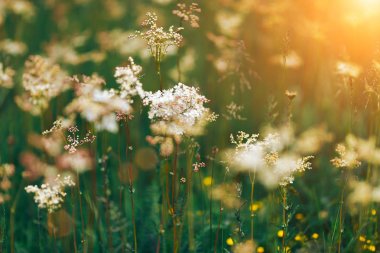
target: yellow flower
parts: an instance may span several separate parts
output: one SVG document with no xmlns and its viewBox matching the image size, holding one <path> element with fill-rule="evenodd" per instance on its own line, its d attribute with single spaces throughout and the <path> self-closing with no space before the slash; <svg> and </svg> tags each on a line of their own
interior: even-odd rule
<svg viewBox="0 0 380 253">
<path fill-rule="evenodd" d="M 280 239 L 281 238 L 284 236 L 284 231 L 283 230 L 279 230 L 277 233 L 277 235 Z"/>
<path fill-rule="evenodd" d="M 359 235 L 359 241 L 364 242 L 365 242 L 366 239 L 365 236 L 361 235 L 360 237 Z"/>
<path fill-rule="evenodd" d="M 232 238 L 230 236 L 228 239 L 227 237 L 226 244 L 230 246 L 234 245 L 234 242 Z"/>
<path fill-rule="evenodd" d="M 259 253 L 264 253 L 265 252 L 263 246 L 262 248 L 261 246 L 257 248 L 256 252 Z"/>
<path fill-rule="evenodd" d="M 211 177 L 205 177 L 203 180 L 203 184 L 206 186 L 211 186 L 212 182 L 213 181 Z"/>
<path fill-rule="evenodd" d="M 304 215 L 301 213 L 297 213 L 295 216 L 296 220 L 303 220 L 304 219 Z"/>
<path fill-rule="evenodd" d="M 313 233 L 311 237 L 314 239 L 318 239 L 319 238 L 319 234 L 317 233 Z"/>
<path fill-rule="evenodd" d="M 255 212 L 259 209 L 261 208 L 262 204 L 259 202 L 255 203 L 252 203 L 250 206 L 250 210 L 251 212 Z"/>
<path fill-rule="evenodd" d="M 370 245 L 368 248 L 369 251 L 374 252 L 376 251 L 376 249 L 375 245 Z"/>
<path fill-rule="evenodd" d="M 297 234 L 294 239 L 297 241 L 301 241 L 302 240 L 302 236 L 299 234 Z"/>
<path fill-rule="evenodd" d="M 371 213 L 374 217 L 377 213 L 378 212 L 374 209 L 373 210 L 372 208 Z"/>
</svg>

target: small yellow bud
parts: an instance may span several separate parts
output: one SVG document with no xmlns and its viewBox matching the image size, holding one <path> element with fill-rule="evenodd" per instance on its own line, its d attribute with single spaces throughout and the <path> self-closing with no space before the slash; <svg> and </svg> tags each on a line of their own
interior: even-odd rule
<svg viewBox="0 0 380 253">
<path fill-rule="evenodd" d="M 205 177 L 203 180 L 203 184 L 206 186 L 211 186 L 212 185 L 212 181 L 213 181 L 211 177 Z"/>
<path fill-rule="evenodd" d="M 296 220 L 303 220 L 304 219 L 304 215 L 301 213 L 297 213 L 295 216 Z"/>
<path fill-rule="evenodd" d="M 265 252 L 263 246 L 262 248 L 261 246 L 257 248 L 256 252 L 259 253 L 264 253 Z"/>
<path fill-rule="evenodd" d="M 227 237 L 226 243 L 229 247 L 230 246 L 234 245 L 234 242 L 232 238 L 230 236 L 228 239 Z"/>
<path fill-rule="evenodd" d="M 284 236 L 284 231 L 283 230 L 279 230 L 277 233 L 277 235 L 280 239 L 281 238 Z"/>
</svg>

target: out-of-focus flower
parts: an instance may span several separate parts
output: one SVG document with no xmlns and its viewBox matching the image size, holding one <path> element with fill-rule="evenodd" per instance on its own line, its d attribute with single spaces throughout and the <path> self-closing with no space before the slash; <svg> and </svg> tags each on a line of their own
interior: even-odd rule
<svg viewBox="0 0 380 253">
<path fill-rule="evenodd" d="M 234 247 L 233 252 L 234 253 L 250 253 L 255 252 L 256 246 L 255 242 L 252 240 L 247 240 L 247 241 L 239 243 Z"/>
<path fill-rule="evenodd" d="M 302 58 L 294 51 L 292 50 L 285 54 L 279 54 L 274 56 L 270 58 L 270 62 L 273 64 L 284 67 L 284 68 L 295 69 L 296 69 L 303 65 L 303 61 Z"/>
<path fill-rule="evenodd" d="M 174 149 L 174 143 L 173 138 L 169 137 L 156 136 L 152 137 L 153 136 L 147 136 L 146 139 L 148 143 L 152 145 L 156 145 L 159 144 L 160 146 L 160 155 L 164 157 L 168 157 L 169 156 L 173 153 Z"/>
<path fill-rule="evenodd" d="M 173 26 L 169 27 L 168 31 L 165 31 L 163 27 L 159 27 L 157 24 L 158 18 L 156 14 L 151 12 L 146 13 L 146 18 L 141 25 L 148 30 L 144 31 L 136 31 L 136 33 L 133 37 L 141 37 L 146 43 L 151 51 L 151 55 L 155 58 L 156 61 L 161 61 L 162 58 L 167 52 L 168 47 L 173 46 L 180 46 L 183 38 L 179 31 L 183 28 L 176 28 Z"/>
<path fill-rule="evenodd" d="M 14 56 L 22 55 L 26 52 L 27 48 L 26 44 L 22 42 L 18 41 L 14 41 L 9 39 L 5 39 L 5 40 L 0 41 L 0 51 L 5 52 L 3 53 L 8 54 Z"/>
<path fill-rule="evenodd" d="M 244 107 L 233 102 L 230 102 L 226 107 L 226 112 L 221 115 L 228 120 L 246 120 L 246 118 L 240 115 L 240 113 L 244 108 Z"/>
<path fill-rule="evenodd" d="M 344 168 L 353 169 L 358 167 L 361 163 L 358 159 L 358 154 L 353 150 L 347 150 L 346 146 L 342 144 L 338 144 L 336 148 L 336 152 L 337 152 L 339 156 L 332 159 L 331 161 L 334 166 L 338 168 Z"/>
<path fill-rule="evenodd" d="M 34 201 L 38 204 L 38 208 L 43 209 L 47 209 L 50 214 L 60 208 L 65 199 L 66 193 L 64 189 L 67 185 L 68 187 L 75 186 L 75 184 L 69 176 L 62 178 L 61 179 L 59 174 L 55 180 L 54 184 L 50 185 L 49 183 L 43 184 L 42 183 L 41 187 L 30 185 L 24 188 L 27 193 L 34 193 Z"/>
<path fill-rule="evenodd" d="M 3 63 L 0 63 L 0 87 L 6 88 L 8 89 L 12 88 L 14 84 L 13 81 L 13 76 L 15 75 L 15 71 L 11 68 L 7 67 L 4 67 Z"/>
<path fill-rule="evenodd" d="M 334 166 L 338 168 L 343 168 L 352 169 L 356 168 L 360 165 L 362 161 L 373 164 L 380 164 L 380 149 L 376 147 L 376 141 L 374 137 L 372 137 L 367 140 L 359 138 L 349 133 L 346 138 L 345 143 L 339 144 L 337 145 L 336 150 L 339 156 L 331 160 Z"/>
<path fill-rule="evenodd" d="M 156 135 L 171 136 L 192 135 L 196 134 L 192 128 L 197 127 L 197 123 L 203 121 L 214 120 L 213 116 L 205 106 L 203 105 L 209 101 L 206 98 L 198 93 L 198 89 L 194 87 L 190 87 L 180 83 L 173 88 L 166 90 L 153 93 L 148 91 L 143 101 L 145 105 L 150 106 L 148 116 L 153 121 L 152 130 Z"/>
<path fill-rule="evenodd" d="M 360 182 L 356 181 L 350 183 L 350 187 L 352 190 L 347 199 L 350 205 L 355 204 L 368 205 L 373 199 L 372 192 L 373 194 L 373 187 L 367 182 Z"/>
<path fill-rule="evenodd" d="M 177 16 L 181 19 L 181 21 L 189 22 L 190 26 L 194 28 L 199 28 L 199 17 L 196 15 L 202 11 L 197 3 L 191 3 L 188 7 L 186 4 L 182 3 L 178 3 L 177 5 L 177 9 L 173 10 L 173 14 Z"/>
<path fill-rule="evenodd" d="M 311 168 L 310 160 L 313 156 L 307 156 L 303 157 L 293 150 L 289 148 L 294 143 L 289 141 L 290 139 L 287 135 L 283 136 L 277 132 L 267 134 L 265 138 L 261 140 L 258 139 L 259 135 L 250 135 L 241 131 L 239 134 L 235 137 L 231 135 L 231 142 L 236 146 L 235 150 L 227 152 L 226 159 L 235 169 L 246 171 L 254 171 L 256 172 L 261 183 L 263 183 L 266 187 L 271 188 L 278 186 L 284 186 L 293 183 L 295 174 L 302 172 Z"/>
<path fill-rule="evenodd" d="M 115 29 L 110 31 L 105 31 L 98 33 L 97 40 L 100 45 L 101 50 L 108 51 L 114 51 L 123 56 L 138 55 L 142 58 L 146 58 L 149 57 L 149 53 L 144 44 L 144 40 L 138 36 L 132 40 L 129 38 L 134 35 L 132 32 L 124 31 L 119 29 Z"/>
<path fill-rule="evenodd" d="M 57 157 L 56 161 L 58 169 L 70 170 L 74 171 L 80 174 L 92 169 L 93 167 L 93 159 L 90 153 L 87 149 L 86 149 L 81 148 L 76 150 L 76 152 L 72 153 L 66 153 Z"/>
<path fill-rule="evenodd" d="M 219 11 L 216 15 L 216 22 L 221 33 L 228 36 L 235 37 L 239 31 L 239 27 L 240 27 L 244 20 L 244 17 L 242 13 L 223 11 Z"/>
<path fill-rule="evenodd" d="M 123 5 L 117 0 L 106 0 L 104 1 L 103 1 L 105 8 L 109 15 L 109 17 L 116 20 L 122 18 L 125 13 L 125 9 Z"/>
<path fill-rule="evenodd" d="M 20 97 L 16 98 L 17 104 L 23 109 L 29 111 L 33 114 L 40 114 L 48 108 L 50 100 L 69 88 L 66 75 L 59 66 L 51 63 L 49 59 L 38 56 L 31 56 L 26 62 L 23 77 L 23 86 L 25 93 Z"/>
<path fill-rule="evenodd" d="M 196 62 L 196 57 L 197 53 L 195 49 L 193 48 L 187 48 L 186 50 L 180 58 L 179 63 L 180 67 L 180 71 L 182 75 L 180 80 L 186 80 L 186 74 L 194 69 Z M 177 67 L 171 69 L 170 74 L 169 72 L 170 76 L 173 80 L 178 80 L 179 76 L 178 75 L 178 71 Z"/>
<path fill-rule="evenodd" d="M 154 3 L 162 5 L 167 5 L 173 2 L 173 0 L 153 0 Z"/>
<path fill-rule="evenodd" d="M 28 137 L 28 142 L 33 146 L 43 151 L 47 154 L 52 157 L 55 157 L 61 154 L 62 150 L 63 142 L 62 135 L 58 134 L 60 133 L 56 133 L 48 136 L 42 136 L 35 134 L 30 134 Z"/>
<path fill-rule="evenodd" d="M 106 90 L 101 89 L 105 81 L 96 75 L 92 75 L 91 77 L 83 76 L 82 81 L 77 77 L 72 78 L 75 87 L 76 97 L 66 106 L 65 111 L 68 115 L 78 113 L 88 121 L 94 123 L 97 130 L 105 130 L 114 133 L 118 131 L 118 127 L 116 113 L 120 113 L 128 116 L 132 111 L 132 108 L 128 100 L 122 98 L 118 93 L 118 91 L 112 89 Z"/>
<path fill-rule="evenodd" d="M 295 150 L 301 154 L 308 154 L 315 153 L 320 150 L 323 144 L 327 142 L 331 142 L 333 138 L 333 134 L 328 132 L 327 133 L 326 127 L 322 125 L 322 126 L 311 128 L 302 133 L 296 141 L 295 146 Z"/>
<path fill-rule="evenodd" d="M 226 244 L 229 246 L 233 246 L 234 244 L 234 242 L 232 238 L 230 237 L 226 239 Z"/>
<path fill-rule="evenodd" d="M 6 201 L 10 199 L 10 196 L 8 192 L 12 185 L 10 179 L 14 174 L 15 170 L 15 166 L 12 164 L 1 164 L 0 167 L 0 205 L 4 203 Z"/>
<path fill-rule="evenodd" d="M 155 169 L 158 162 L 158 158 L 156 152 L 151 148 L 141 148 L 136 151 L 136 153 L 134 159 L 135 164 L 141 169 L 144 170 L 151 170 Z"/>
<path fill-rule="evenodd" d="M 336 73 L 341 76 L 346 77 L 356 78 L 360 75 L 361 71 L 361 67 L 358 65 L 354 63 L 345 61 L 338 61 L 336 64 Z"/>
<path fill-rule="evenodd" d="M 223 184 L 221 185 L 215 186 L 212 190 L 212 195 L 213 199 L 221 201 L 224 207 L 232 209 L 234 208 L 238 209 L 241 206 L 242 202 L 240 198 L 239 192 L 237 192 L 237 186 L 233 184 Z"/>
<path fill-rule="evenodd" d="M 114 77 L 116 78 L 116 82 L 120 85 L 120 94 L 121 98 L 126 99 L 131 103 L 133 102 L 132 97 L 137 95 L 142 98 L 146 95 L 142 87 L 142 84 L 139 79 L 141 75 L 142 69 L 140 65 L 135 64 L 133 58 L 129 56 L 129 64 L 125 67 L 117 67 L 115 71 Z"/>
<path fill-rule="evenodd" d="M 213 184 L 213 180 L 212 177 L 208 176 L 204 178 L 203 181 L 203 185 L 207 186 L 207 187 L 212 185 Z"/>
<path fill-rule="evenodd" d="M 4 0 L 8 11 L 17 15 L 19 15 L 27 19 L 29 19 L 34 16 L 35 12 L 33 4 L 29 1 L 25 0 Z"/>
<path fill-rule="evenodd" d="M 33 181 L 45 175 L 47 170 L 49 170 L 49 165 L 41 161 L 38 157 L 33 154 L 29 152 L 25 152 L 20 155 L 20 162 L 21 164 L 25 169 L 22 174 L 23 177 L 31 181 Z"/>
</svg>

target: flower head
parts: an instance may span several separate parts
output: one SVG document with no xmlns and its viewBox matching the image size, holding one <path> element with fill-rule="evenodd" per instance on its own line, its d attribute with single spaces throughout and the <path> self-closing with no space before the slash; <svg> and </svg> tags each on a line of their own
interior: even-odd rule
<svg viewBox="0 0 380 253">
<path fill-rule="evenodd" d="M 158 18 L 156 14 L 152 12 L 148 12 L 146 15 L 146 19 L 142 22 L 142 27 L 146 28 L 146 31 L 136 31 L 136 35 L 131 38 L 138 36 L 142 38 L 147 44 L 150 50 L 153 57 L 158 61 L 162 58 L 162 56 L 166 54 L 167 49 L 171 46 L 175 46 L 179 47 L 183 39 L 182 35 L 178 32 L 183 28 L 176 28 L 173 26 L 169 27 L 168 31 L 165 31 L 163 27 L 159 27 L 157 24 Z"/>
<path fill-rule="evenodd" d="M 124 115 L 128 115 L 132 113 L 132 108 L 129 100 L 122 98 L 118 91 L 113 89 L 105 90 L 107 89 L 101 89 L 105 81 L 96 75 L 92 75 L 91 77 L 85 76 L 81 79 L 77 77 L 72 78 L 76 92 L 77 97 L 73 99 L 71 103 L 66 106 L 65 111 L 68 114 L 72 114 L 77 113 L 88 121 L 94 123 L 96 129 L 100 131 L 105 130 L 113 133 L 118 131 L 117 117 L 116 114 L 119 113 Z"/>
<path fill-rule="evenodd" d="M 31 56 L 25 63 L 25 68 L 23 76 L 23 87 L 25 91 L 22 97 L 16 98 L 16 101 L 21 108 L 29 111 L 33 114 L 41 114 L 41 112 L 48 108 L 50 100 L 69 88 L 65 72 L 63 72 L 59 66 L 51 63 L 49 59 L 38 56 Z"/>
<path fill-rule="evenodd" d="M 170 89 L 153 93 L 148 91 L 142 103 L 150 107 L 148 114 L 149 118 L 153 121 L 152 129 L 155 134 L 172 136 L 177 135 L 179 136 L 184 135 L 194 135 L 193 128 L 197 126 L 203 119 L 207 121 L 212 118 L 212 114 L 210 114 L 209 109 L 205 108 L 204 104 L 208 102 L 207 98 L 199 94 L 198 88 L 186 86 L 185 84 L 181 83 Z"/>
<path fill-rule="evenodd" d="M 270 188 L 278 186 L 286 186 L 293 183 L 295 174 L 311 169 L 310 159 L 314 158 L 310 156 L 303 157 L 293 150 L 289 149 L 290 144 L 289 139 L 276 132 L 267 134 L 264 138 L 260 140 L 258 135 L 251 135 L 241 131 L 235 136 L 231 135 L 231 141 L 235 146 L 235 150 L 227 152 L 227 159 L 232 166 L 236 169 L 244 171 L 254 171 L 258 174 L 258 179 L 266 186 Z M 284 134 L 285 130 L 281 133 Z"/>
<path fill-rule="evenodd" d="M 173 14 L 177 16 L 182 20 L 190 23 L 190 26 L 194 28 L 199 28 L 199 17 L 196 15 L 202 11 L 197 3 L 191 3 L 188 7 L 186 4 L 182 3 L 178 3 L 177 5 L 177 9 L 173 10 Z"/>
<path fill-rule="evenodd" d="M 12 68 L 6 67 L 3 66 L 3 63 L 0 63 L 0 87 L 6 88 L 8 89 L 12 88 L 14 83 L 13 82 L 13 76 L 15 75 L 15 71 Z"/>
<path fill-rule="evenodd" d="M 50 214 L 60 208 L 63 202 L 66 195 L 64 188 L 67 186 L 74 186 L 75 184 L 69 176 L 62 178 L 58 175 L 55 180 L 54 184 L 51 185 L 47 183 L 41 185 L 41 187 L 30 185 L 25 187 L 26 193 L 34 193 L 34 201 L 38 204 L 38 208 L 43 209 L 47 209 Z"/>
<path fill-rule="evenodd" d="M 132 102 L 131 97 L 137 95 L 141 97 L 144 97 L 144 91 L 142 87 L 142 84 L 139 79 L 142 71 L 142 67 L 139 65 L 135 64 L 133 58 L 129 56 L 129 64 L 125 67 L 116 67 L 115 73 L 114 76 L 116 78 L 116 82 L 120 85 L 120 94 L 121 98 L 126 98 Z"/>
</svg>

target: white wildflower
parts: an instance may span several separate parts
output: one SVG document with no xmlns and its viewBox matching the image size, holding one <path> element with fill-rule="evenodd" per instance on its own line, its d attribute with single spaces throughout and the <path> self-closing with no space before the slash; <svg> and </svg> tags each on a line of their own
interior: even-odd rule
<svg viewBox="0 0 380 253">
<path fill-rule="evenodd" d="M 49 183 L 43 184 L 42 183 L 41 187 L 29 185 L 25 189 L 27 193 L 34 193 L 34 201 L 38 204 L 38 208 L 43 209 L 47 209 L 50 214 L 60 208 L 65 199 L 66 193 L 64 189 L 67 185 L 68 187 L 75 186 L 75 184 L 69 176 L 62 178 L 58 175 L 54 182 L 51 186 Z"/>
<path fill-rule="evenodd" d="M 116 82 L 120 85 L 120 95 L 122 98 L 126 98 L 132 102 L 131 97 L 137 95 L 143 98 L 144 96 L 144 91 L 142 87 L 142 84 L 139 79 L 142 71 L 142 67 L 139 65 L 135 64 L 133 58 L 129 56 L 129 62 L 128 66 L 124 67 L 117 67 L 115 71 L 114 77 L 116 78 Z"/>
<path fill-rule="evenodd" d="M 0 87 L 6 88 L 8 89 L 12 88 L 14 84 L 13 79 L 14 74 L 15 76 L 15 72 L 12 68 L 6 67 L 3 66 L 3 63 L 0 63 Z"/>
<path fill-rule="evenodd" d="M 198 93 L 198 89 L 194 87 L 190 87 L 180 83 L 171 89 L 154 92 L 156 93 L 147 92 L 143 102 L 146 105 L 150 107 L 148 114 L 149 118 L 153 121 L 153 124 L 156 134 L 171 135 L 185 135 L 189 133 L 191 128 L 197 125 L 197 123 L 209 113 L 209 109 L 205 108 L 204 104 L 208 102 L 208 99 Z"/>
</svg>

